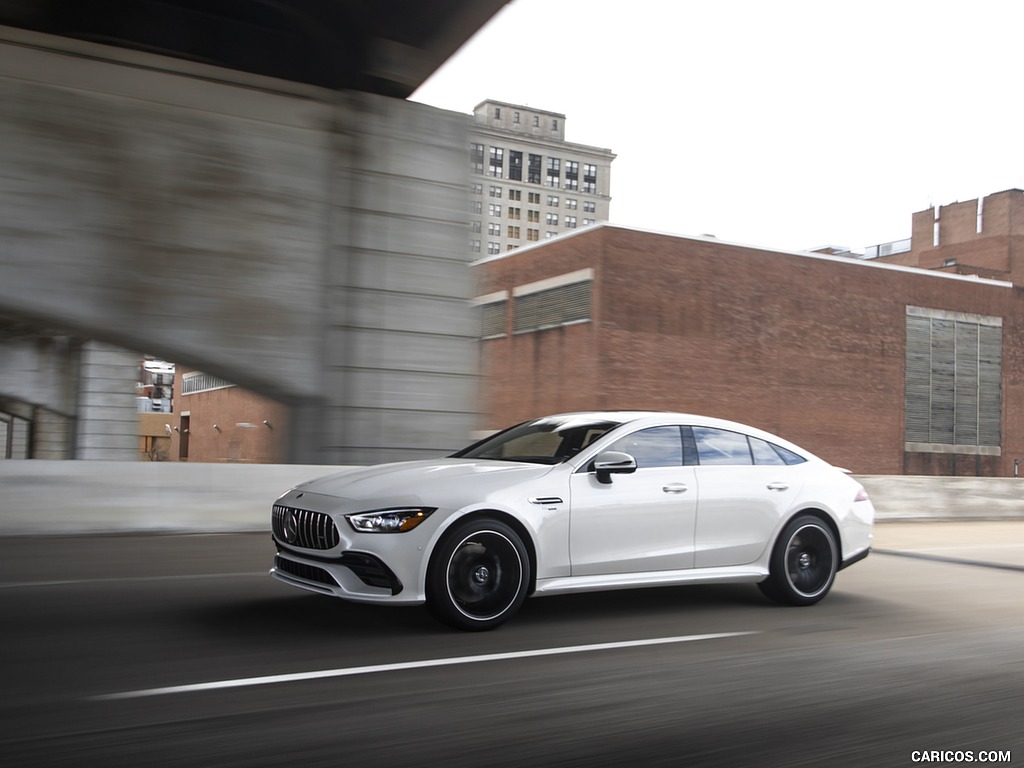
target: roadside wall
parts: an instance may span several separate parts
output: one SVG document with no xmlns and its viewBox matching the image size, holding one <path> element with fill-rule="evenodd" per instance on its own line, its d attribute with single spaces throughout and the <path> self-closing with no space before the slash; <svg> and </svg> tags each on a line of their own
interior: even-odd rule
<svg viewBox="0 0 1024 768">
<path fill-rule="evenodd" d="M 29 461 L 0 461 L 0 535 L 64 535 L 124 533 L 269 531 L 270 509 L 274 499 L 294 484 L 341 469 L 319 465 L 267 465 L 146 462 Z M 897 476 L 865 476 L 859 478 L 871 494 L 880 521 L 1024 519 L 1024 479 Z"/>
</svg>

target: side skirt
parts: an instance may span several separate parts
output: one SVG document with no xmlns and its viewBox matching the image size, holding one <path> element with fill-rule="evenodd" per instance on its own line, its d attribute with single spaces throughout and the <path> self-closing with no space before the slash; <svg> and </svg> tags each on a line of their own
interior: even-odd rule
<svg viewBox="0 0 1024 768">
<path fill-rule="evenodd" d="M 538 580 L 534 595 L 539 596 L 583 592 L 603 591 L 619 589 L 668 586 L 690 584 L 736 583 L 757 583 L 768 577 L 768 570 L 753 566 L 741 567 L 692 569 L 649 573 L 634 573 L 571 577 L 562 577 Z"/>
</svg>

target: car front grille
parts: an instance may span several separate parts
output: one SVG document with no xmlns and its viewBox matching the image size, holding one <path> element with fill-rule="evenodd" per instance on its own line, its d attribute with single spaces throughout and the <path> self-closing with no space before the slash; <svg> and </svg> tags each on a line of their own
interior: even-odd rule
<svg viewBox="0 0 1024 768">
<path fill-rule="evenodd" d="M 338 586 L 336 580 L 324 569 L 306 564 L 296 562 L 283 558 L 280 556 L 275 556 L 275 568 L 283 572 L 304 580 L 320 583 L 334 587 Z"/>
<path fill-rule="evenodd" d="M 332 518 L 326 514 L 274 504 L 272 514 L 272 530 L 276 538 L 286 545 L 308 549 L 325 550 L 338 546 L 340 539 L 339 533 Z"/>
</svg>

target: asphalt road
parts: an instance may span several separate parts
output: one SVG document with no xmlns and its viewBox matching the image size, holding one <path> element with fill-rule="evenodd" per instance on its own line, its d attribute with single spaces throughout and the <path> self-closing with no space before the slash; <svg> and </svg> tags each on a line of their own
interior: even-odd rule
<svg viewBox="0 0 1024 768">
<path fill-rule="evenodd" d="M 422 609 L 358 606 L 293 590 L 267 577 L 273 547 L 267 535 L 149 536 L 2 539 L 0 566 L 0 685 L 0 765 L 9 766 L 502 766 L 907 766 L 920 764 L 920 752 L 1024 761 L 1024 522 L 880 524 L 876 533 L 876 554 L 840 574 L 831 595 L 814 608 L 785 608 L 766 602 L 754 586 L 668 588 L 530 600 L 513 622 L 492 633 L 466 634 L 443 629 Z"/>
</svg>

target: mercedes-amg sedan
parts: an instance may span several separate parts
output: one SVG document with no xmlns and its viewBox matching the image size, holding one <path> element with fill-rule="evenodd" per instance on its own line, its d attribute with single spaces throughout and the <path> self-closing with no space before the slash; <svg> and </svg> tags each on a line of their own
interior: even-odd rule
<svg viewBox="0 0 1024 768">
<path fill-rule="evenodd" d="M 289 585 L 351 601 L 425 605 L 436 618 L 459 629 L 489 630 L 512 618 L 527 597 L 624 588 L 733 582 L 757 583 L 767 597 L 790 605 L 813 605 L 829 592 L 838 571 L 868 555 L 875 511 L 864 488 L 846 472 L 777 436 L 737 423 L 687 414 L 640 412 L 589 412 L 556 415 L 516 425 L 445 458 L 349 469 L 296 486 L 273 503 L 272 528 L 277 551 L 271 575 Z"/>
</svg>

